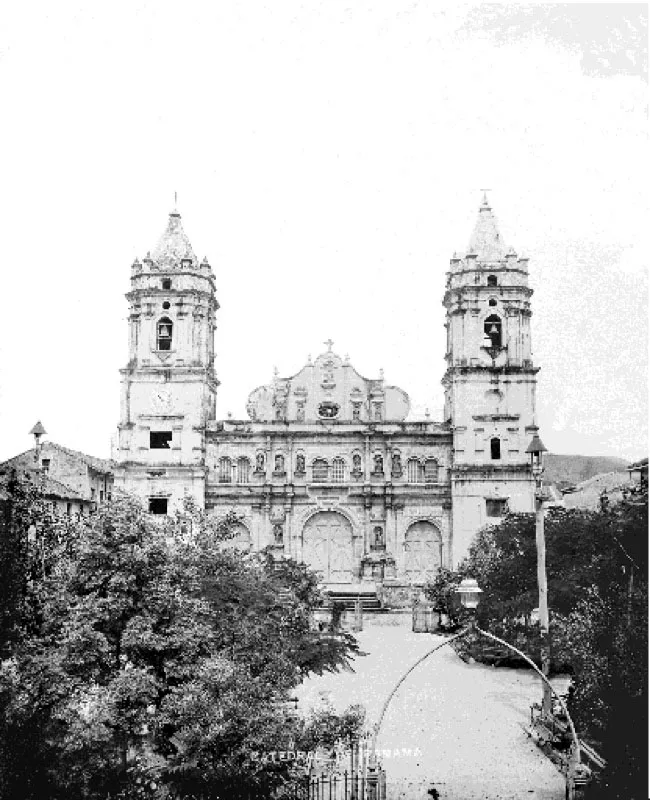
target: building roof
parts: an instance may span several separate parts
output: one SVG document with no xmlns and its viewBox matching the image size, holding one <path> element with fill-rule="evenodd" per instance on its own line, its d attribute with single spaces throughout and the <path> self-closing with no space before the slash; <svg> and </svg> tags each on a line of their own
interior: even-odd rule
<svg viewBox="0 0 650 800">
<path fill-rule="evenodd" d="M 82 495 L 62 482 L 52 478 L 41 470 L 34 468 L 22 468 L 22 478 L 30 482 L 33 486 L 38 488 L 44 497 L 55 498 L 71 501 L 88 501 Z M 9 473 L 0 473 L 0 499 L 7 499 L 6 486 L 9 480 Z M 16 469 L 19 478 L 21 477 L 20 472 Z M 5 465 L 10 462 L 4 462 Z"/>
<path fill-rule="evenodd" d="M 484 195 L 475 227 L 469 242 L 468 254 L 476 254 L 478 262 L 493 262 L 502 260 L 506 257 L 507 248 L 500 235 L 496 221 L 486 195 Z"/>
<path fill-rule="evenodd" d="M 639 470 L 648 469 L 648 459 L 647 457 L 631 464 L 626 468 L 629 470 Z"/>
<path fill-rule="evenodd" d="M 606 494 L 613 503 L 623 498 L 623 491 L 632 485 L 626 472 L 611 472 L 600 474 L 580 483 L 570 492 L 564 492 L 564 505 L 568 508 L 581 508 L 595 510 L 599 509 L 601 495 Z"/>
<path fill-rule="evenodd" d="M 45 452 L 49 449 L 53 449 L 58 450 L 72 457 L 77 459 L 95 471 L 104 474 L 112 473 L 113 465 L 110 460 L 97 458 L 84 453 L 63 446 L 51 441 L 45 441 L 41 447 L 41 452 Z M 0 462 L 0 469 L 12 468 L 30 454 L 35 455 L 36 448 L 31 448 L 3 462 Z"/>
<path fill-rule="evenodd" d="M 183 229 L 180 214 L 175 210 L 170 213 L 166 230 L 164 232 L 150 256 L 160 270 L 180 270 L 182 259 L 190 259 L 192 267 L 198 267 L 198 260 L 194 252 L 189 239 Z"/>
</svg>

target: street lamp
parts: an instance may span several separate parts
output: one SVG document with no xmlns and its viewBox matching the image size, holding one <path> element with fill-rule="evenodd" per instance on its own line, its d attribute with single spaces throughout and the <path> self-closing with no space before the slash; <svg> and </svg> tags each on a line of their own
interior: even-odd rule
<svg viewBox="0 0 650 800">
<path fill-rule="evenodd" d="M 471 611 L 475 611 L 478 606 L 483 591 L 478 585 L 477 581 L 472 578 L 464 578 L 455 591 L 460 595 L 460 601 L 464 608 Z"/>
<path fill-rule="evenodd" d="M 542 478 L 544 470 L 544 453 L 548 451 L 536 433 L 532 439 L 526 451 L 530 456 L 531 470 L 536 483 L 535 494 L 535 524 L 536 538 L 538 591 L 539 595 L 538 606 L 540 637 L 540 649 L 542 672 L 548 678 L 550 667 L 549 613 L 548 606 L 544 523 L 544 502 L 546 498 L 542 486 Z M 552 698 L 547 683 L 543 681 L 542 711 L 543 715 L 552 715 Z"/>
</svg>

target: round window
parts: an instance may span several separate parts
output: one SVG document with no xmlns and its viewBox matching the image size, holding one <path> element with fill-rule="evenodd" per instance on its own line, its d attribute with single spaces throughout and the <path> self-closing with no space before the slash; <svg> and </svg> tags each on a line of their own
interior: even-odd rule
<svg viewBox="0 0 650 800">
<path fill-rule="evenodd" d="M 324 419 L 333 419 L 338 415 L 339 411 L 339 405 L 333 402 L 329 401 L 325 401 L 320 404 L 318 410 L 319 416 Z"/>
<path fill-rule="evenodd" d="M 168 310 L 170 307 L 170 302 L 168 301 L 164 301 L 162 305 L 162 306 L 164 310 Z"/>
</svg>

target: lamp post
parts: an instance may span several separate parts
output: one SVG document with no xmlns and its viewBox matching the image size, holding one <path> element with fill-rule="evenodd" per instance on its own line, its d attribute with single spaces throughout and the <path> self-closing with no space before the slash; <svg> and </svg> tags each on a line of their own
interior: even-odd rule
<svg viewBox="0 0 650 800">
<path fill-rule="evenodd" d="M 535 482 L 535 520 L 537 563 L 538 596 L 541 666 L 544 675 L 547 679 L 550 671 L 550 648 L 549 625 L 544 524 L 544 501 L 546 497 L 542 487 L 542 478 L 544 470 L 544 453 L 548 451 L 536 433 L 526 451 L 530 456 L 532 472 Z M 552 715 L 552 704 L 551 693 L 547 683 L 543 681 L 542 710 L 543 715 Z"/>
</svg>

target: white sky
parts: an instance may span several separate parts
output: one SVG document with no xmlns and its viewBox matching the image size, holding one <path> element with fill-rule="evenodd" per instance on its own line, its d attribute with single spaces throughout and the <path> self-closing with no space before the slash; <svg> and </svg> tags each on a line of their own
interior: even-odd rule
<svg viewBox="0 0 650 800">
<path fill-rule="evenodd" d="M 603 25 L 591 37 L 589 12 L 573 28 L 571 41 L 533 27 L 503 40 L 480 21 L 484 8 L 422 2 L 157 2 L 4 3 L 0 12 L 0 211 L 3 231 L 0 360 L 0 460 L 32 446 L 28 431 L 40 417 L 52 440 L 105 457 L 119 414 L 119 368 L 127 362 L 126 299 L 131 261 L 155 246 L 177 193 L 185 228 L 200 259 L 207 254 L 216 273 L 219 299 L 216 370 L 221 381 L 217 415 L 243 417 L 248 392 L 271 379 L 274 365 L 282 375 L 293 374 L 332 337 L 335 350 L 370 378 L 384 367 L 386 380 L 407 390 L 416 410 L 441 418 L 444 339 L 442 296 L 450 255 L 466 249 L 484 187 L 488 189 L 505 241 L 531 257 L 534 357 L 539 367 L 539 423 L 545 444 L 554 452 L 633 457 L 647 456 L 647 276 L 648 189 L 646 84 L 635 70 L 586 70 L 585 42 L 598 49 Z M 619 47 L 633 59 L 639 55 L 624 35 Z"/>
</svg>

